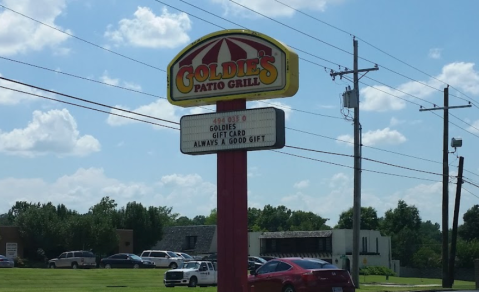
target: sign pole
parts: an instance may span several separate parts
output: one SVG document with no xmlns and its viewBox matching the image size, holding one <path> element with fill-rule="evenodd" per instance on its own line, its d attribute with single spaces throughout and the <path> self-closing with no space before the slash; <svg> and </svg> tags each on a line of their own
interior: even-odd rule
<svg viewBox="0 0 479 292">
<path fill-rule="evenodd" d="M 218 271 L 218 292 L 247 292 L 247 258 L 248 254 L 247 237 L 247 151 L 243 150 L 217 152 L 217 249 Z M 246 109 L 246 99 L 216 102 L 217 112 L 221 112 Z"/>
</svg>

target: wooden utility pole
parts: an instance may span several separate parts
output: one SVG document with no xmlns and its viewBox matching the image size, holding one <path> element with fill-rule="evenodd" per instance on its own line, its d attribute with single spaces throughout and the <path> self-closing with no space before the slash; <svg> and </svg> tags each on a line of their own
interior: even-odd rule
<svg viewBox="0 0 479 292">
<path fill-rule="evenodd" d="M 359 253 L 360 231 L 360 227 L 361 197 L 361 126 L 359 120 L 359 73 L 373 71 L 380 69 L 377 67 L 366 69 L 358 69 L 358 42 L 354 37 L 353 41 L 354 50 L 353 71 L 332 72 L 330 74 L 333 78 L 338 75 L 342 77 L 342 75 L 353 73 L 354 83 L 354 97 L 356 101 L 354 109 L 354 177 L 353 222 L 353 239 L 352 268 L 351 272 L 355 286 L 359 289 Z"/>
<path fill-rule="evenodd" d="M 448 228 L 449 228 L 448 221 L 449 195 L 448 193 L 449 181 L 449 171 L 448 156 L 449 152 L 448 148 L 449 136 L 449 117 L 448 110 L 454 108 L 458 108 L 471 107 L 471 105 L 457 106 L 449 106 L 449 101 L 448 86 L 444 90 L 444 107 L 436 107 L 428 109 L 420 108 L 420 111 L 440 110 L 444 110 L 443 137 L 443 179 L 442 194 L 443 192 L 442 201 L 442 288 L 451 288 L 452 286 L 449 279 L 449 270 L 448 266 L 449 262 L 449 255 L 448 251 L 449 247 Z"/>
<path fill-rule="evenodd" d="M 456 193 L 454 213 L 452 230 L 451 247 L 449 267 L 449 281 L 451 288 L 454 283 L 454 278 L 456 249 L 457 237 L 458 222 L 460 203 L 462 185 L 463 181 L 462 182 L 464 162 L 464 157 L 460 156 L 459 159 L 459 165 L 457 181 Z"/>
</svg>

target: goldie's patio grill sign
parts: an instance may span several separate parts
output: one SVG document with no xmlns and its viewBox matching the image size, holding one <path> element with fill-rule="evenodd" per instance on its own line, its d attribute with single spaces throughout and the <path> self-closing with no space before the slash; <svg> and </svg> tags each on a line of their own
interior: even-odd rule
<svg viewBox="0 0 479 292">
<path fill-rule="evenodd" d="M 214 104 L 219 101 L 225 101 L 237 99 L 255 100 L 293 96 L 298 90 L 298 55 L 281 42 L 256 32 L 243 30 L 226 30 L 210 34 L 194 42 L 179 53 L 169 64 L 167 88 L 168 99 L 172 104 L 185 107 Z M 237 111 L 233 114 L 216 113 L 191 116 L 183 116 L 181 124 L 181 151 L 186 154 L 204 154 L 239 149 L 250 150 L 275 149 L 284 147 L 284 112 L 278 109 L 266 108 L 261 110 L 251 110 Z M 258 114 L 264 114 L 264 118 L 258 118 Z M 252 138 L 258 136 L 262 139 Z"/>
<path fill-rule="evenodd" d="M 225 30 L 208 35 L 196 41 L 179 53 L 168 66 L 168 99 L 173 104 L 186 107 L 209 104 L 213 104 L 220 100 L 244 99 L 253 100 L 292 96 L 298 91 L 298 57 L 294 52 L 284 45 L 273 39 L 255 32 L 242 30 Z"/>
</svg>

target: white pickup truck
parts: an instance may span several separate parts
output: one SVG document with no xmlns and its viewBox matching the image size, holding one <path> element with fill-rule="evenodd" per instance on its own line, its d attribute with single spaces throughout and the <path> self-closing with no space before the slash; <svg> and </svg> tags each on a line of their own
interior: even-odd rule
<svg viewBox="0 0 479 292">
<path fill-rule="evenodd" d="M 191 261 L 186 263 L 180 268 L 176 269 L 165 272 L 164 283 L 166 287 L 183 286 L 194 287 L 198 286 L 202 287 L 211 286 L 217 286 L 217 272 L 215 267 L 212 262 L 208 261 Z"/>
</svg>

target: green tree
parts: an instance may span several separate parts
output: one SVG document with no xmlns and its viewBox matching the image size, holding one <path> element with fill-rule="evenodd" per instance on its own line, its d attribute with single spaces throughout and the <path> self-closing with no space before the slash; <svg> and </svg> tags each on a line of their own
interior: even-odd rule
<svg viewBox="0 0 479 292">
<path fill-rule="evenodd" d="M 261 229 L 258 225 L 257 223 L 258 219 L 260 216 L 262 211 L 260 209 L 252 207 L 248 207 L 247 214 L 248 226 L 248 230 L 253 231 L 260 231 Z"/>
<path fill-rule="evenodd" d="M 211 210 L 210 215 L 208 215 L 205 219 L 205 225 L 216 225 L 217 221 L 217 209 L 215 208 Z"/>
<path fill-rule="evenodd" d="M 422 269 L 427 268 L 436 268 L 441 266 L 441 252 L 434 248 L 428 245 L 423 245 L 422 247 L 417 250 L 413 256 L 412 261 L 414 267 Z"/>
<path fill-rule="evenodd" d="M 308 231 L 321 230 L 325 228 L 325 224 L 328 219 L 325 219 L 320 216 L 315 214 L 311 212 L 299 211 L 292 211 L 291 215 L 287 223 L 290 227 L 289 230 L 294 231 Z"/>
<path fill-rule="evenodd" d="M 61 230 L 61 222 L 58 217 L 56 208 L 50 203 L 38 205 L 30 204 L 30 206 L 15 214 L 15 225 L 18 226 L 20 234 L 26 245 L 26 253 L 28 256 L 35 257 L 37 250 L 41 249 L 48 258 L 54 256 L 64 248 L 64 241 Z"/>
<path fill-rule="evenodd" d="M 95 253 L 102 255 L 109 254 L 115 252 L 118 247 L 119 240 L 113 220 L 117 213 L 116 206 L 117 206 L 116 202 L 108 197 L 103 197 L 99 203 L 91 207 L 88 214 L 91 218 L 91 232 L 92 236 L 91 245 Z"/>
<path fill-rule="evenodd" d="M 163 224 L 163 226 L 171 226 L 175 225 L 175 223 L 180 214 L 176 213 L 173 213 L 172 208 L 172 207 L 161 206 L 156 208 L 157 211 Z"/>
<path fill-rule="evenodd" d="M 192 220 L 190 219 L 186 216 L 182 216 L 178 218 L 177 219 L 175 223 L 176 226 L 185 226 L 194 225 Z"/>
<path fill-rule="evenodd" d="M 195 216 L 192 220 L 192 224 L 195 225 L 205 225 L 206 217 L 203 215 L 199 215 Z"/>
<path fill-rule="evenodd" d="M 377 211 L 371 207 L 361 207 L 361 223 L 360 225 L 362 230 L 377 230 L 379 226 L 379 220 L 377 215 Z M 335 228 L 340 229 L 353 229 L 353 207 L 341 213 L 339 219 L 338 223 Z"/>
<path fill-rule="evenodd" d="M 457 251 L 456 255 L 457 261 L 457 267 L 464 268 L 474 268 L 474 260 L 479 258 L 479 239 L 473 239 L 469 241 L 466 241 L 459 238 L 457 242 Z"/>
<path fill-rule="evenodd" d="M 380 226 L 381 232 L 386 235 L 391 236 L 392 250 L 393 258 L 400 260 L 402 265 L 407 266 L 413 265 L 413 261 L 412 256 L 415 254 L 419 247 L 421 242 L 420 231 L 422 221 L 421 220 L 418 209 L 414 206 L 408 206 L 404 201 L 399 200 L 397 208 L 387 210 Z"/>
<path fill-rule="evenodd" d="M 469 209 L 465 212 L 463 216 L 464 224 L 462 225 L 458 228 L 458 233 L 460 237 L 467 241 L 469 241 L 475 239 L 479 239 L 479 205 L 475 205 Z"/>
<path fill-rule="evenodd" d="M 290 225 L 288 224 L 288 220 L 292 214 L 291 210 L 282 205 L 278 206 L 279 207 L 274 207 L 268 204 L 263 209 L 260 216 L 257 220 L 257 223 L 260 229 L 264 231 L 268 231 L 272 232 L 279 231 L 285 231 L 290 230 Z"/>
</svg>

